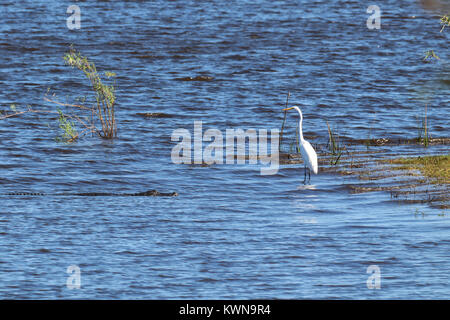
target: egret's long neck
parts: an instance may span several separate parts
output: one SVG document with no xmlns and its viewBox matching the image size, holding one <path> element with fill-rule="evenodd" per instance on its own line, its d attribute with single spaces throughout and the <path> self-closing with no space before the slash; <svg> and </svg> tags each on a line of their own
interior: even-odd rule
<svg viewBox="0 0 450 320">
<path fill-rule="evenodd" d="M 302 127 L 303 118 L 301 110 L 297 110 L 299 111 L 300 120 L 299 118 L 299 135 L 300 141 L 303 141 L 304 140 L 303 136 Z"/>
</svg>

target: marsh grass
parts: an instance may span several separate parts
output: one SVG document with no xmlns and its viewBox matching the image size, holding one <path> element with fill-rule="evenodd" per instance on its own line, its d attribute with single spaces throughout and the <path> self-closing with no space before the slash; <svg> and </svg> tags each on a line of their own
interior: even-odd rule
<svg viewBox="0 0 450 320">
<path fill-rule="evenodd" d="M 393 170 L 416 170 L 420 171 L 423 176 L 431 179 L 431 182 L 436 183 L 441 183 L 450 184 L 450 154 L 446 155 L 441 155 L 420 157 L 404 158 L 399 158 L 387 160 L 386 161 L 391 164 L 395 164 L 399 166 L 392 167 Z"/>
<path fill-rule="evenodd" d="M 370 146 L 373 146 L 373 141 L 371 133 L 372 128 L 370 126 L 368 133 L 367 139 L 364 140 L 364 145 L 365 145 L 367 150 L 369 150 Z"/>
<path fill-rule="evenodd" d="M 331 156 L 330 160 L 330 164 L 333 165 L 337 165 L 343 153 L 344 149 L 339 139 L 339 136 L 333 132 L 327 120 L 327 125 L 329 138 L 328 142 L 327 147 Z"/>
<path fill-rule="evenodd" d="M 287 111 L 285 110 L 284 112 L 284 116 L 280 131 L 280 136 L 279 149 L 281 152 L 281 148 L 283 137 L 283 133 L 285 126 L 287 115 Z M 290 92 L 288 92 L 287 95 L 285 104 L 285 108 L 287 109 L 290 96 Z"/>
<path fill-rule="evenodd" d="M 441 20 L 440 24 L 441 22 L 442 27 L 440 31 L 440 33 L 441 31 L 442 33 L 445 28 L 446 27 L 450 27 L 450 19 L 449 15 L 443 15 L 445 16 L 441 17 L 440 22 Z"/>
<path fill-rule="evenodd" d="M 431 137 L 429 133 L 428 127 L 429 129 L 427 114 L 427 106 L 425 106 L 425 111 L 424 115 L 419 123 L 421 122 L 421 123 L 418 127 L 418 133 L 417 142 L 424 145 L 426 147 L 428 147 L 430 142 Z"/>
</svg>

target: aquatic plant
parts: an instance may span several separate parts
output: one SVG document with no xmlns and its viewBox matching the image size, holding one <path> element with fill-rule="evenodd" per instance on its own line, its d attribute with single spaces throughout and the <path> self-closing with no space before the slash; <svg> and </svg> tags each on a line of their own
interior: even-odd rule
<svg viewBox="0 0 450 320">
<path fill-rule="evenodd" d="M 284 110 L 284 116 L 282 124 L 280 131 L 280 135 L 279 150 L 281 150 L 282 141 L 283 139 L 283 133 L 286 121 L 287 116 L 287 112 L 288 111 Z M 290 95 L 290 93 L 289 91 L 286 98 L 285 109 L 288 108 L 288 103 Z"/>
<path fill-rule="evenodd" d="M 427 110 L 427 106 L 425 106 L 425 111 L 424 115 L 421 120 L 421 126 L 418 127 L 418 134 L 417 141 L 418 143 L 422 143 L 425 147 L 428 147 L 429 146 L 430 138 L 431 138 L 429 134 L 428 127 Z"/>
<path fill-rule="evenodd" d="M 97 70 L 94 63 L 90 61 L 71 46 L 70 50 L 64 57 L 66 64 L 82 71 L 89 80 L 94 94 L 96 103 L 91 107 L 84 105 L 87 97 L 76 99 L 83 104 L 77 104 L 65 103 L 58 101 L 55 94 L 50 95 L 50 89 L 49 87 L 44 97 L 45 101 L 58 105 L 57 110 L 34 109 L 30 104 L 25 108 L 19 109 L 15 104 L 11 104 L 9 111 L 0 112 L 0 120 L 14 117 L 28 113 L 58 114 L 59 127 L 62 131 L 62 135 L 57 137 L 55 141 L 70 143 L 89 133 L 96 134 L 102 138 L 111 139 L 117 136 L 117 125 L 115 115 L 115 106 L 116 100 L 114 83 L 109 85 L 103 83 Z M 117 76 L 112 72 L 105 72 L 104 74 L 108 79 Z M 83 127 L 83 130 L 77 130 L 77 126 Z M 98 122 L 101 126 L 101 129 L 97 129 Z M 60 107 L 64 107 L 66 111 L 61 110 Z"/>
<path fill-rule="evenodd" d="M 443 16 L 442 16 L 440 20 L 440 24 L 442 25 L 440 32 L 444 32 L 443 31 L 445 28 L 450 26 L 450 18 L 448 14 Z M 423 59 L 423 61 L 428 62 L 429 60 L 434 58 L 435 59 L 440 60 L 439 56 L 433 51 L 435 50 L 429 50 L 425 52 L 425 56 Z"/>
<path fill-rule="evenodd" d="M 339 140 L 339 137 L 334 133 L 333 132 L 327 120 L 327 126 L 328 130 L 329 138 L 327 146 L 330 153 L 332 157 L 331 156 L 330 163 L 332 165 L 337 165 L 342 155 L 343 151 L 343 149 Z"/>
<path fill-rule="evenodd" d="M 100 130 L 96 130 L 96 131 L 100 137 L 110 139 L 117 136 L 117 126 L 115 116 L 115 104 L 116 100 L 114 83 L 110 85 L 104 84 L 102 81 L 94 63 L 89 60 L 78 51 L 71 47 L 69 52 L 64 57 L 65 63 L 70 66 L 78 69 L 83 72 L 90 82 L 95 96 L 96 104 L 91 108 L 92 118 L 91 117 L 93 123 L 94 114 L 100 122 L 102 129 Z M 111 78 L 116 76 L 116 74 L 112 72 L 106 72 L 104 73 L 107 78 Z"/>
<path fill-rule="evenodd" d="M 55 139 L 58 142 L 63 142 L 68 143 L 72 142 L 78 137 L 78 133 L 76 129 L 75 125 L 72 121 L 68 120 L 67 116 L 64 115 L 62 111 L 58 108 L 57 111 L 59 115 L 59 127 L 63 132 L 63 134 Z"/>
<path fill-rule="evenodd" d="M 425 58 L 424 56 L 423 61 L 425 61 L 425 62 L 429 60 L 430 59 L 434 58 L 438 60 L 440 60 L 440 59 L 435 53 L 433 50 L 429 50 L 425 52 Z"/>
<path fill-rule="evenodd" d="M 418 170 L 426 177 L 430 178 L 432 182 L 439 183 L 443 183 L 450 184 L 450 154 L 445 155 L 440 155 L 419 157 L 391 159 L 387 161 L 392 164 L 398 164 L 399 166 L 394 169 L 401 170 Z"/>
<path fill-rule="evenodd" d="M 450 27 L 450 19 L 449 15 L 446 15 L 442 16 L 440 20 L 442 25 L 442 27 L 440 31 L 441 32 L 443 31 L 445 27 Z"/>
</svg>

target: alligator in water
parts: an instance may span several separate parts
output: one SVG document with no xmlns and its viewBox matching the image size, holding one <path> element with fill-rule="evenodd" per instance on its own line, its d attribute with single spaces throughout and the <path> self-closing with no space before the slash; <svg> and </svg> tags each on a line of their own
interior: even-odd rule
<svg viewBox="0 0 450 320">
<path fill-rule="evenodd" d="M 150 196 L 165 196 L 169 197 L 178 196 L 178 193 L 174 192 L 168 193 L 162 193 L 155 190 L 148 190 L 148 191 L 136 193 L 117 193 L 97 192 L 75 193 L 70 192 L 56 193 L 49 194 L 45 193 L 21 192 L 16 192 L 3 194 L 3 195 L 14 196 L 129 196 L 133 197 Z"/>
</svg>

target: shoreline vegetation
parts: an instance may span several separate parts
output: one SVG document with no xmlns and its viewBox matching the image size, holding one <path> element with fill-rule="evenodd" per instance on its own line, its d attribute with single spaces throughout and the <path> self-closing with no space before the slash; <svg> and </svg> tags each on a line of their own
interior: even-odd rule
<svg viewBox="0 0 450 320">
<path fill-rule="evenodd" d="M 424 156 L 419 153 L 425 147 L 418 143 L 414 146 L 411 138 L 410 142 L 412 149 L 403 154 L 391 150 L 393 144 L 389 144 L 389 150 L 385 149 L 383 144 L 367 149 L 363 143 L 345 144 L 343 152 L 338 163 L 334 162 L 337 156 L 332 154 L 328 144 L 315 145 L 319 158 L 319 172 L 332 173 L 347 177 L 357 177 L 357 182 L 343 182 L 344 188 L 348 189 L 350 193 L 387 192 L 392 200 L 402 203 L 427 203 L 432 207 L 440 209 L 450 209 L 450 154 L 428 155 Z M 304 164 L 299 153 L 280 153 L 280 165 L 293 164 Z M 450 145 L 450 138 L 437 139 L 440 145 Z M 398 148 L 403 144 L 397 144 Z"/>
<path fill-rule="evenodd" d="M 397 158 L 386 160 L 389 164 L 400 165 L 393 167 L 393 170 L 417 170 L 421 172 L 422 176 L 428 178 L 431 183 L 440 184 L 450 184 L 450 154 L 445 155 L 426 156 L 422 157 L 421 156 L 415 157 Z"/>
</svg>

